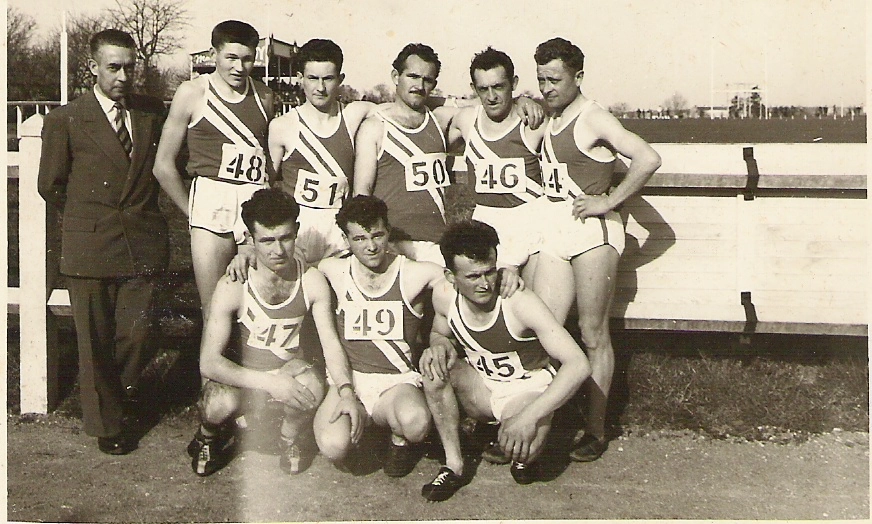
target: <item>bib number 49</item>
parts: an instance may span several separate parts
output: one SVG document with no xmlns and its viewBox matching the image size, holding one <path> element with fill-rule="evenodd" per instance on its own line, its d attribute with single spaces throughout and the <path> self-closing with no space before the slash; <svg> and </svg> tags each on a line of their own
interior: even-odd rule
<svg viewBox="0 0 872 524">
<path fill-rule="evenodd" d="M 367 303 L 347 305 L 345 309 L 344 335 L 347 340 L 403 340 L 402 303 L 398 301 L 372 301 Z"/>
</svg>

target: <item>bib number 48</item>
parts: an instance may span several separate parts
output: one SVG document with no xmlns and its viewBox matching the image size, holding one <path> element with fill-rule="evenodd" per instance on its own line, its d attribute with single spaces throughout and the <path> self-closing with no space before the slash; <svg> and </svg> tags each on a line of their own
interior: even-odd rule
<svg viewBox="0 0 872 524">
<path fill-rule="evenodd" d="M 261 148 L 244 148 L 225 143 L 222 147 L 222 159 L 218 175 L 222 179 L 262 185 L 266 182 L 265 169 L 265 156 Z"/>
</svg>

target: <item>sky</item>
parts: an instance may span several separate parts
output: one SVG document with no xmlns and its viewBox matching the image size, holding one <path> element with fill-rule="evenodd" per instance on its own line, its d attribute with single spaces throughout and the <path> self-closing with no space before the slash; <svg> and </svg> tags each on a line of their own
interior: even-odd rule
<svg viewBox="0 0 872 524">
<path fill-rule="evenodd" d="M 559 35 L 578 45 L 586 55 L 583 91 L 605 105 L 625 103 L 630 107 L 656 108 L 677 92 L 692 106 L 727 105 L 737 84 L 759 85 L 769 105 L 866 105 L 866 2 L 862 0 L 473 0 L 439 0 L 424 2 L 393 0 L 186 0 L 191 19 L 182 50 L 171 62 L 187 65 L 187 53 L 208 49 L 211 28 L 221 20 L 237 18 L 253 24 L 263 36 L 271 33 L 278 39 L 301 44 L 311 38 L 331 38 L 344 48 L 346 83 L 362 91 L 380 83 L 390 83 L 391 61 L 408 42 L 423 42 L 435 48 L 443 64 L 438 86 L 446 94 L 470 94 L 468 66 L 473 55 L 490 45 L 511 55 L 520 79 L 519 90 L 537 91 L 533 53 L 538 43 Z M 35 17 L 41 32 L 60 26 L 58 0 L 8 0 L 8 4 Z M 113 5 L 115 0 L 66 0 L 62 3 L 70 13 L 94 13 Z M 242 12 L 233 10 L 240 5 L 247 6 Z"/>
</svg>

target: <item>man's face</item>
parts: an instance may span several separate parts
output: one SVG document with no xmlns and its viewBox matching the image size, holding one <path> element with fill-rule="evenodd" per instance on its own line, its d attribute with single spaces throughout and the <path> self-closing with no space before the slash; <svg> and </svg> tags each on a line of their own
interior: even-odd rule
<svg viewBox="0 0 872 524">
<path fill-rule="evenodd" d="M 217 49 L 213 48 L 212 51 L 216 66 L 216 71 L 221 78 L 230 86 L 236 90 L 242 90 L 245 86 L 247 80 L 254 66 L 256 51 L 255 49 L 239 43 L 226 43 Z"/>
<path fill-rule="evenodd" d="M 331 62 L 314 62 L 310 61 L 305 64 L 303 69 L 301 83 L 307 101 L 317 108 L 322 109 L 329 108 L 336 99 L 338 93 L 338 89 L 344 79 L 344 75 L 340 73 L 336 65 Z"/>
<path fill-rule="evenodd" d="M 498 271 L 496 265 L 496 250 L 492 249 L 491 256 L 485 261 L 477 261 L 462 255 L 455 256 L 454 263 L 454 269 L 446 272 L 447 279 L 452 283 L 459 294 L 472 303 L 481 306 L 488 304 L 493 299 L 497 291 Z"/>
<path fill-rule="evenodd" d="M 346 227 L 348 231 L 345 235 L 348 242 L 351 253 L 366 267 L 373 270 L 378 268 L 385 259 L 386 253 L 386 248 L 388 243 L 389 231 L 383 219 L 379 219 L 376 224 L 368 229 L 354 222 L 349 222 Z"/>
<path fill-rule="evenodd" d="M 435 88 L 437 81 L 437 68 L 436 64 L 425 61 L 417 55 L 411 55 L 406 59 L 402 74 L 394 69 L 392 75 L 396 88 L 396 94 L 406 105 L 414 109 L 420 109 L 424 107 L 431 91 Z"/>
<path fill-rule="evenodd" d="M 89 69 L 94 76 L 97 86 L 107 97 L 114 101 L 118 101 L 122 99 L 130 92 L 133 80 L 136 62 L 136 55 L 133 49 L 111 45 L 102 45 L 94 56 L 89 61 Z"/>
<path fill-rule="evenodd" d="M 256 258 L 258 262 L 275 272 L 288 268 L 293 262 L 295 245 L 298 227 L 298 223 L 289 221 L 271 228 L 264 226 L 256 221 L 254 225 L 254 231 L 250 232 L 253 238 Z"/>
<path fill-rule="evenodd" d="M 486 70 L 477 69 L 473 71 L 473 80 L 471 86 L 479 98 L 484 111 L 492 121 L 499 122 L 506 118 L 512 110 L 513 104 L 512 93 L 517 84 L 517 75 L 512 79 L 508 78 L 506 70 L 503 66 L 498 66 L 492 69 Z"/>
<path fill-rule="evenodd" d="M 577 98 L 580 93 L 580 86 L 583 75 L 582 71 L 574 73 L 566 67 L 563 61 L 558 58 L 543 65 L 537 65 L 537 77 L 539 88 L 547 105 L 552 110 L 561 111 Z"/>
</svg>

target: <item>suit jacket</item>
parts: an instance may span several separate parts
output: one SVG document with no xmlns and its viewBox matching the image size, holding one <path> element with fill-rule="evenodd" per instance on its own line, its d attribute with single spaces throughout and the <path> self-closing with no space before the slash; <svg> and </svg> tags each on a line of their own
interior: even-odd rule
<svg viewBox="0 0 872 524">
<path fill-rule="evenodd" d="M 47 201 L 63 208 L 62 248 L 60 270 L 65 275 L 96 278 L 105 278 L 141 275 L 165 270 L 169 262 L 168 226 L 158 206 L 159 185 L 152 172 L 156 151 L 165 113 L 164 104 L 156 98 L 132 95 L 126 100 L 131 119 L 133 150 L 129 161 L 108 119 L 92 91 L 53 111 L 45 117 L 42 133 L 42 145 L 38 184 L 39 193 Z"/>
</svg>

